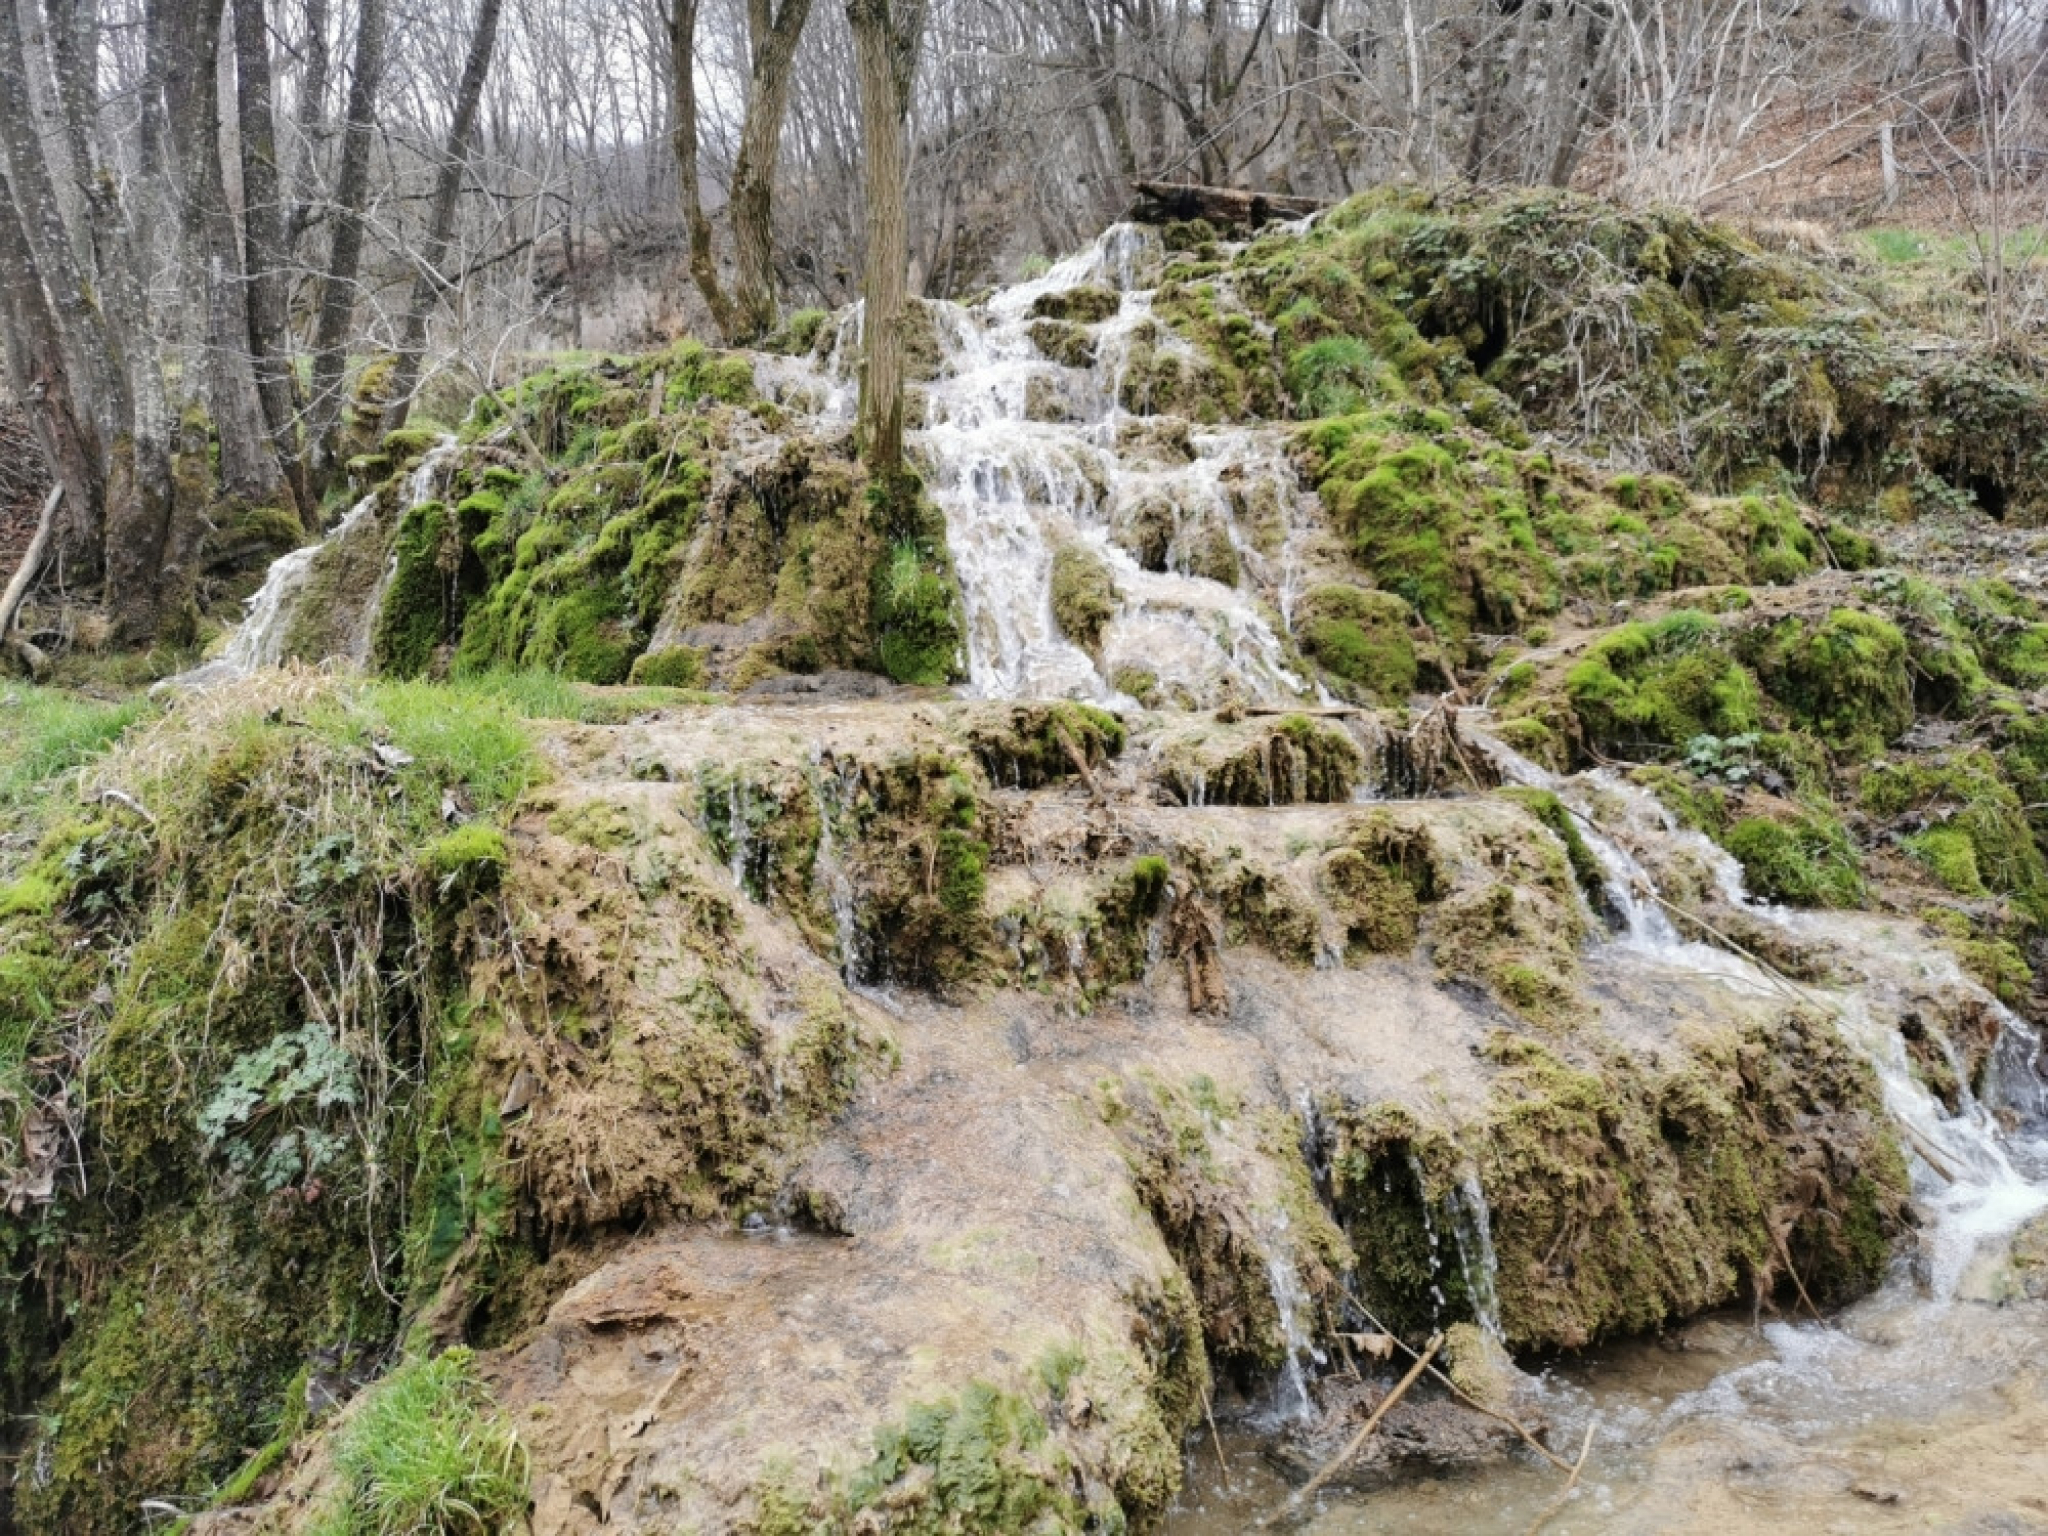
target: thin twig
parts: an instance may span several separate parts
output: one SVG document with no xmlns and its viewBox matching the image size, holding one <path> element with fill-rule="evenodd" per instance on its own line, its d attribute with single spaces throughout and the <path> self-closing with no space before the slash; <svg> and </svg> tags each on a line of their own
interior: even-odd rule
<svg viewBox="0 0 2048 1536">
<path fill-rule="evenodd" d="M 1527 1536 L 1538 1536 L 1543 1527 L 1564 1508 L 1579 1480 L 1589 1454 L 1597 1422 L 1593 1420 L 1588 1422 L 1579 1456 L 1572 1469 L 1570 1477 L 1565 1487 L 1555 1499 L 1536 1519 L 1530 1527 Z"/>
<path fill-rule="evenodd" d="M 1210 1430 L 1224 1485 L 1227 1491 L 1230 1487 L 1230 1476 L 1213 1410 L 1212 1397 L 1205 1391 L 1203 1397 L 1203 1407 Z"/>
<path fill-rule="evenodd" d="M 1375 1408 L 1367 1421 L 1339 1453 L 1289 1500 L 1290 1509 L 1308 1501 L 1355 1455 L 1376 1430 L 1384 1417 L 1424 1373 L 1444 1342 L 1443 1334 L 1437 1333 L 1431 1337 L 1422 1353 L 1399 1382 Z"/>
</svg>

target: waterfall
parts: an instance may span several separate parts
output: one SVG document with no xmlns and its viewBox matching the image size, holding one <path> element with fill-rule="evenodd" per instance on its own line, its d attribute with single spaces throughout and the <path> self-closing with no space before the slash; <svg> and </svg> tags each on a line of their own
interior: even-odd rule
<svg viewBox="0 0 2048 1536">
<path fill-rule="evenodd" d="M 1136 286 L 1163 260 L 1153 231 L 1121 224 L 1035 280 L 1003 290 L 979 309 L 930 302 L 940 355 L 939 375 L 922 387 L 924 424 L 909 439 L 946 521 L 948 549 L 962 590 L 970 694 L 990 698 L 1068 697 L 1124 704 L 1117 677 L 1149 673 L 1164 695 L 1208 705 L 1234 695 L 1267 703 L 1320 697 L 1289 665 L 1288 646 L 1266 613 L 1292 614 L 1307 544 L 1317 528 L 1290 458 L 1284 425 L 1196 426 L 1128 413 L 1121 402 L 1134 355 L 1145 350 L 1197 362 L 1187 344 L 1151 319 L 1151 293 Z M 763 361 L 756 378 L 770 396 L 830 420 L 850 413 L 861 320 L 858 308 L 845 314 L 820 357 Z M 1093 655 L 1061 633 L 1053 613 L 1052 564 L 1062 545 L 1078 546 L 1110 571 L 1121 598 Z M 1087 336 L 1092 358 L 1055 362 L 1031 337 L 1038 301 L 1083 285 L 1115 292 L 1118 309 L 1102 319 L 1067 322 Z M 1173 439 L 1171 447 L 1147 446 L 1147 433 Z M 1128 545 L 1147 547 L 1142 563 Z"/>
<path fill-rule="evenodd" d="M 1283 1419 L 1305 1419 L 1311 1413 L 1311 1400 L 1308 1389 L 1309 1367 L 1326 1364 L 1326 1356 L 1317 1346 L 1305 1321 L 1314 1308 L 1292 1256 L 1286 1217 L 1274 1211 L 1254 1225 L 1267 1270 L 1269 1290 L 1276 1309 L 1284 1352 L 1275 1389 L 1274 1411 Z"/>
<path fill-rule="evenodd" d="M 1466 1294 L 1475 1322 L 1498 1342 L 1505 1339 L 1499 1313 L 1498 1262 L 1491 1234 L 1491 1214 L 1475 1168 L 1468 1164 L 1461 1168 L 1458 1178 L 1445 1195 Z"/>
<path fill-rule="evenodd" d="M 1844 1036 L 1870 1063 L 1913 1171 L 1926 1284 L 1937 1301 L 1956 1297 L 1973 1266 L 2048 1205 L 2048 1088 L 2035 1061 L 2040 1048 L 2032 1029 L 1966 979 L 1952 956 L 1930 945 L 1879 957 L 1879 964 L 1904 962 L 1923 980 L 1976 993 L 1999 1021 L 1984 1103 L 1974 1095 L 1947 1038 L 1937 1038 L 1962 1086 L 1958 1109 L 1949 1111 L 1913 1070 L 1899 1029 L 1872 1014 L 1869 997 L 1877 981 L 1843 988 L 1800 987 L 1801 998 L 1830 1008 Z M 1852 920 L 1776 907 L 1747 895 L 1739 863 L 1705 836 L 1679 828 L 1654 796 L 1605 770 L 1565 778 L 1546 772 L 1481 734 L 1475 737 L 1510 781 L 1550 789 L 1572 810 L 1582 836 L 1602 866 L 1608 899 L 1623 921 L 1611 944 L 1746 991 L 1783 991 L 1789 984 L 1741 955 L 1681 936 L 1659 895 L 1654 875 L 1629 844 L 1679 851 L 1703 867 L 1726 905 L 1829 950 L 1871 949 L 1872 936 L 1847 929 Z M 2011 1129 L 1993 1111 L 2005 1110 Z"/>
<path fill-rule="evenodd" d="M 840 976 L 850 986 L 857 986 L 863 981 L 864 961 L 857 921 L 856 896 L 852 881 L 839 854 L 841 824 L 848 819 L 857 780 L 850 765 L 842 767 L 832 762 L 821 748 L 813 746 L 811 760 L 811 782 L 819 817 L 819 837 L 813 867 L 813 881 L 823 892 L 833 918 Z"/>
<path fill-rule="evenodd" d="M 327 552 L 345 545 L 378 510 L 379 494 L 373 491 L 356 502 L 323 541 L 292 550 L 272 563 L 260 588 L 246 602 L 244 615 L 217 658 L 157 686 L 188 689 L 211 687 L 281 663 L 300 599 L 318 563 Z M 395 548 L 353 622 L 344 654 L 359 665 L 367 663 L 383 599 L 397 570 Z M 394 533 L 405 512 L 433 497 L 438 475 L 460 445 L 453 435 L 444 436 L 426 453 L 408 480 L 408 501 L 390 523 Z"/>
</svg>

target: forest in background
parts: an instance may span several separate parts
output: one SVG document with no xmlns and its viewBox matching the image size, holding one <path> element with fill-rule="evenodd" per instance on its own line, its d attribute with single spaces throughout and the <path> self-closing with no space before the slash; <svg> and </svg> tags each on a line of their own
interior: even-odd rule
<svg viewBox="0 0 2048 1536">
<path fill-rule="evenodd" d="M 765 339 L 789 311 L 973 294 L 1070 248 L 1130 206 L 1132 181 L 1146 177 L 1334 199 L 1385 182 L 1581 185 L 1627 202 L 1945 224 L 1969 234 L 1994 332 L 2038 319 L 2029 284 L 2048 7 L 1984 0 L 1778 6 L 1732 0 L 857 0 L 844 8 L 801 0 L 493 0 L 420 6 L 388 0 L 4 0 L 0 23 L 21 47 L 0 48 L 0 316 L 9 388 L 61 497 L 35 555 L 73 591 L 97 591 L 111 638 L 133 645 L 189 639 L 205 572 L 288 548 L 333 520 L 346 490 L 347 462 L 420 414 L 451 420 L 548 351 L 627 346 L 690 331 L 735 344 Z M 878 402 L 901 392 L 887 346 L 870 363 Z M 877 405 L 884 457 L 901 434 Z M 44 481 L 14 470 L 18 504 Z M 29 523 L 15 512 L 10 570 Z"/>
</svg>

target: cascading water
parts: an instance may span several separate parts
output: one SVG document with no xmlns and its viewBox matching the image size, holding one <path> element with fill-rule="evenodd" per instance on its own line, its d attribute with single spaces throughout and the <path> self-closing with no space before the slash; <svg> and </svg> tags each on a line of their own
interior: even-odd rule
<svg viewBox="0 0 2048 1536">
<path fill-rule="evenodd" d="M 1282 427 L 1235 426 L 1189 429 L 1163 450 L 1147 443 L 1149 422 L 1124 410 L 1126 373 L 1138 342 L 1166 353 L 1186 346 L 1150 320 L 1151 294 L 1134 287 L 1160 258 L 1154 234 L 1132 226 L 1114 226 L 1090 247 L 1035 280 L 1004 290 L 979 311 L 933 303 L 941 371 L 924 389 L 924 425 L 910 440 L 947 522 L 947 544 L 962 591 L 970 693 L 983 697 L 1116 699 L 1119 675 L 1149 674 L 1164 696 L 1207 704 L 1233 693 L 1259 701 L 1287 701 L 1314 693 L 1288 666 L 1286 646 L 1265 615 L 1290 614 L 1313 520 L 1305 514 Z M 1062 544 L 1078 546 L 1112 572 L 1121 600 L 1102 637 L 1099 660 L 1061 633 L 1053 611 L 1053 564 Z M 830 418 L 851 412 L 860 319 L 857 311 L 842 321 L 822 363 L 807 368 L 765 359 L 757 378 L 766 392 Z M 1077 367 L 1048 360 L 1031 335 L 1040 300 L 1083 285 L 1115 291 L 1116 313 L 1084 324 L 1093 360 Z M 1144 563 L 1125 546 L 1146 543 Z"/>
<path fill-rule="evenodd" d="M 2017 1137 L 1968 1089 L 1967 1074 L 1957 1069 L 1960 1104 L 1947 1110 L 1913 1070 L 1900 1031 L 1874 1018 L 1861 988 L 1834 992 L 1800 987 L 1798 997 L 1831 1008 L 1844 1035 L 1870 1062 L 1915 1171 L 1916 1194 L 1922 1213 L 1922 1268 L 1934 1299 L 1953 1299 L 1974 1263 L 2048 1205 L 2048 1089 L 2034 1063 L 2033 1032 L 1994 999 L 1982 999 L 2000 1025 L 1989 1068 L 1989 1096 L 2012 1111 Z M 1746 895 L 1739 863 L 1711 840 L 1680 828 L 1654 796 L 1604 770 L 1567 778 L 1550 774 L 1482 735 L 1481 742 L 1508 780 L 1549 789 L 1562 799 L 1603 870 L 1608 902 L 1621 921 L 1612 943 L 1739 989 L 1760 993 L 1788 990 L 1790 983 L 1726 948 L 1681 936 L 1651 870 L 1628 845 L 1660 843 L 1704 867 L 1727 905 L 1829 949 L 1842 945 L 1838 920 L 1760 903 Z M 1956 989 L 1968 985 L 1951 957 L 1931 949 L 1915 959 L 1925 978 Z M 1952 1054 L 1952 1046 L 1940 1038 L 1935 1048 Z"/>
<path fill-rule="evenodd" d="M 1285 1351 L 1275 1391 L 1274 1409 L 1281 1418 L 1304 1418 L 1310 1413 L 1309 1366 L 1322 1366 L 1325 1358 L 1305 1320 L 1312 1315 L 1312 1303 L 1291 1255 L 1285 1216 L 1274 1212 L 1260 1224 L 1259 1236 L 1266 1265 L 1269 1289 L 1275 1306 Z"/>
<path fill-rule="evenodd" d="M 355 503 L 323 541 L 292 550 L 272 563 L 260 588 L 247 600 L 244 617 L 215 660 L 166 681 L 173 688 L 202 688 L 233 680 L 282 661 L 300 600 L 323 553 L 356 537 L 361 526 L 378 512 L 378 495 L 372 492 Z M 349 628 L 344 656 L 360 665 L 368 661 L 379 611 L 397 567 L 394 550 Z M 440 474 L 460 446 L 453 435 L 444 436 L 425 454 L 408 481 L 408 502 L 391 522 L 394 529 L 406 510 L 433 498 Z"/>
<path fill-rule="evenodd" d="M 847 815 L 854 789 L 847 770 L 831 762 L 820 748 L 812 748 L 811 777 L 819 818 L 819 836 L 812 877 L 824 894 L 833 915 L 839 969 L 842 979 L 851 987 L 863 980 L 863 963 L 854 886 L 839 854 L 839 825 Z"/>
<path fill-rule="evenodd" d="M 1460 1170 L 1458 1178 L 1446 1196 L 1466 1294 L 1475 1322 L 1496 1340 L 1505 1340 L 1499 1314 L 1497 1257 L 1492 1240 L 1490 1211 L 1475 1168 L 1468 1165 Z"/>
</svg>

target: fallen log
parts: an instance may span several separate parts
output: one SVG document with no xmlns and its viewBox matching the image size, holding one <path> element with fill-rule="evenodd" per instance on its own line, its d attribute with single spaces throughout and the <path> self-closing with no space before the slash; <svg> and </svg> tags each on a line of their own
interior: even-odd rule
<svg viewBox="0 0 2048 1536">
<path fill-rule="evenodd" d="M 11 632 L 16 615 L 33 579 L 44 561 L 54 525 L 55 515 L 64 493 L 60 483 L 50 491 L 31 541 L 14 576 L 0 597 L 0 638 L 5 638 Z"/>
<path fill-rule="evenodd" d="M 1201 218 L 1218 225 L 1259 227 L 1267 223 L 1301 218 L 1327 207 L 1328 200 L 1191 184 L 1136 180 L 1132 184 L 1140 199 L 1132 215 L 1138 222 L 1160 223 Z"/>
</svg>

